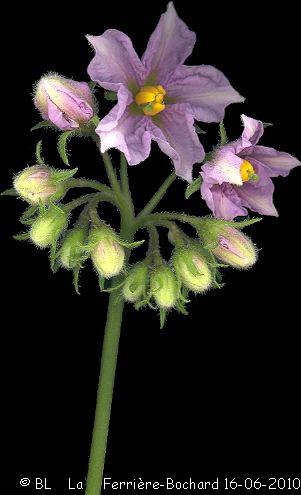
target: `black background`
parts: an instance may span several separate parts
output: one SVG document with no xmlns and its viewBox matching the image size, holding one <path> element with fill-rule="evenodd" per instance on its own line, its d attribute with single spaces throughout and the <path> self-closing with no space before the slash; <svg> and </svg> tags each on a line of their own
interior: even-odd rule
<svg viewBox="0 0 301 495">
<path fill-rule="evenodd" d="M 301 462 L 294 448 L 300 443 L 298 392 L 300 382 L 299 312 L 296 284 L 300 278 L 298 232 L 300 224 L 298 170 L 294 170 L 287 179 L 276 179 L 275 202 L 280 214 L 279 218 L 267 218 L 247 231 L 261 250 L 257 265 L 249 272 L 226 271 L 224 288 L 193 299 L 188 318 L 172 312 L 164 330 L 160 332 L 157 314 L 149 310 L 138 312 L 127 306 L 121 341 L 105 473 L 116 479 L 148 478 L 154 481 L 168 475 L 180 480 L 189 478 L 209 480 L 215 477 L 282 475 L 296 474 Z M 17 219 L 25 205 L 13 198 L 2 198 L 2 309 L 4 349 L 9 358 L 4 368 L 4 381 L 7 385 L 8 425 L 9 438 L 13 437 L 14 475 L 10 492 L 17 490 L 19 477 L 48 476 L 52 487 L 62 494 L 68 477 L 82 481 L 86 474 L 107 298 L 98 292 L 96 277 L 89 265 L 83 274 L 81 297 L 74 293 L 70 274 L 66 272 L 51 273 L 46 252 L 38 251 L 29 242 L 18 243 L 10 237 L 23 229 Z M 234 6 L 209 2 L 198 6 L 190 0 L 176 2 L 178 13 L 197 34 L 198 40 L 189 64 L 213 64 L 223 71 L 237 90 L 248 99 L 244 104 L 228 107 L 225 121 L 230 137 L 235 138 L 240 131 L 239 114 L 244 113 L 275 125 L 266 130 L 262 143 L 300 156 L 300 83 L 297 72 L 299 32 L 292 2 L 261 11 L 253 4 Z M 116 3 L 88 2 L 84 6 L 32 3 L 23 12 L 10 5 L 6 15 L 11 34 L 3 36 L 2 62 L 5 68 L 2 102 L 6 132 L 1 147 L 4 156 L 1 173 L 3 188 L 10 187 L 12 175 L 33 162 L 35 142 L 47 134 L 29 134 L 29 128 L 40 119 L 31 102 L 32 84 L 45 72 L 54 71 L 77 80 L 87 80 L 86 68 L 93 54 L 83 34 L 100 34 L 107 28 L 114 27 L 128 33 L 141 56 L 161 12 L 165 9 L 165 2 Z M 153 146 L 153 153 L 147 161 L 129 171 L 138 211 L 171 170 L 171 162 Z M 93 143 L 73 140 L 71 161 L 85 178 L 104 177 Z M 197 194 L 188 201 L 183 198 L 185 183 L 179 180 L 162 202 L 162 208 L 201 214 L 209 213 Z M 44 154 L 51 166 L 63 167 L 55 151 L 55 134 L 47 138 Z M 217 124 L 203 125 L 208 134 L 202 140 L 208 150 L 217 142 Z M 101 115 L 105 114 L 110 105 L 101 102 Z"/>
</svg>

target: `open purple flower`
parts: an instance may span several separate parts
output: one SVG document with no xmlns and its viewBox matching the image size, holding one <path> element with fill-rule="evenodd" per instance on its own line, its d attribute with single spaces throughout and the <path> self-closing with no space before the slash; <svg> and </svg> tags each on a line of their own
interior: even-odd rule
<svg viewBox="0 0 301 495">
<path fill-rule="evenodd" d="M 125 153 L 129 165 L 137 165 L 149 156 L 152 140 L 156 141 L 163 152 L 173 160 L 176 174 L 191 182 L 193 164 L 202 161 L 204 157 L 204 150 L 195 132 L 194 119 L 205 122 L 218 122 L 223 119 L 225 107 L 231 103 L 242 102 L 243 98 L 232 88 L 227 78 L 218 70 L 211 66 L 187 66 L 182 64 L 191 53 L 196 39 L 195 35 L 178 16 L 172 3 L 168 3 L 167 13 L 162 15 L 158 24 L 150 39 L 141 61 L 136 53 L 130 40 L 125 34 L 117 30 L 110 29 L 100 36 L 88 36 L 88 40 L 93 46 L 96 53 L 88 68 L 89 76 L 104 88 L 118 93 L 118 103 L 100 123 L 97 130 L 101 140 L 101 152 L 114 147 Z"/>
<path fill-rule="evenodd" d="M 248 214 L 248 208 L 262 215 L 279 216 L 273 202 L 274 185 L 270 177 L 287 176 L 292 168 L 300 165 L 299 160 L 287 153 L 277 151 L 273 148 L 256 145 L 264 132 L 263 123 L 247 116 L 241 115 L 244 128 L 241 138 L 225 145 L 214 151 L 211 160 L 206 162 L 202 167 L 201 175 L 203 179 L 201 187 L 201 195 L 215 216 L 227 220 L 231 220 L 238 216 L 244 216 Z"/>
</svg>

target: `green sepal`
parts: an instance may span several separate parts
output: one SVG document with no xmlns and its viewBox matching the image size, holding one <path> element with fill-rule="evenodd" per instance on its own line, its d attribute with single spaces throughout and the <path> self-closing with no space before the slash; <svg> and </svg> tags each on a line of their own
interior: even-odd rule
<svg viewBox="0 0 301 495">
<path fill-rule="evenodd" d="M 118 243 L 123 247 L 130 248 L 130 249 L 138 247 L 142 245 L 145 241 L 146 240 L 137 241 L 129 243 L 121 240 L 119 238 Z"/>
<path fill-rule="evenodd" d="M 54 271 L 55 261 L 56 263 L 57 257 L 57 243 L 58 239 L 56 239 L 52 244 L 50 248 L 50 262 L 51 270 Z"/>
<path fill-rule="evenodd" d="M 51 175 L 51 179 L 55 182 L 60 182 L 65 181 L 71 178 L 75 175 L 78 170 L 78 168 L 74 168 L 70 170 L 53 170 Z"/>
<path fill-rule="evenodd" d="M 36 219 L 32 218 L 39 210 L 39 207 L 36 205 L 32 206 L 29 206 L 24 212 L 20 218 L 20 222 L 25 225 L 29 225 Z"/>
<path fill-rule="evenodd" d="M 187 186 L 185 193 L 185 198 L 188 199 L 194 192 L 199 191 L 201 185 L 203 180 L 201 176 L 200 176 Z"/>
<path fill-rule="evenodd" d="M 125 281 L 124 281 L 119 284 L 113 287 L 106 289 L 102 289 L 102 293 L 103 292 L 111 293 L 121 288 L 125 283 Z"/>
<path fill-rule="evenodd" d="M 150 293 L 146 295 L 146 297 L 142 300 L 138 301 L 134 304 L 134 308 L 137 310 L 141 309 L 143 307 L 147 306 L 152 309 L 156 310 L 157 308 L 150 302 L 152 297 L 152 293 Z"/>
<path fill-rule="evenodd" d="M 13 235 L 13 239 L 17 240 L 18 241 L 22 241 L 27 240 L 31 237 L 30 236 L 28 232 L 24 233 L 18 234 L 17 235 Z"/>
<path fill-rule="evenodd" d="M 97 83 L 94 81 L 90 81 L 88 84 L 89 87 L 92 93 L 96 88 L 97 86 Z"/>
<path fill-rule="evenodd" d="M 72 130 L 64 132 L 60 135 L 60 136 L 58 140 L 57 146 L 59 154 L 62 160 L 65 165 L 70 166 L 68 158 L 67 143 L 70 138 L 76 134 L 76 131 L 70 131 Z"/>
<path fill-rule="evenodd" d="M 52 272 L 55 273 L 61 268 L 61 266 L 60 262 L 56 259 L 55 258 L 52 268 Z"/>
<path fill-rule="evenodd" d="M 81 266 L 78 266 L 73 269 L 73 283 L 75 291 L 78 295 L 80 295 L 79 286 L 79 275 L 81 268 Z"/>
<path fill-rule="evenodd" d="M 265 122 L 261 123 L 263 124 L 263 128 L 265 128 L 270 127 L 274 125 L 273 123 Z"/>
<path fill-rule="evenodd" d="M 100 121 L 100 118 L 96 115 L 94 115 L 90 120 L 88 123 L 88 125 L 92 125 L 91 124 L 96 127 L 97 127 Z"/>
<path fill-rule="evenodd" d="M 30 129 L 30 132 L 41 129 L 49 129 L 59 131 L 59 128 L 49 121 L 47 121 L 43 120 L 34 126 Z"/>
<path fill-rule="evenodd" d="M 219 124 L 219 137 L 220 139 L 219 144 L 220 146 L 224 146 L 228 141 L 226 130 L 224 124 L 222 120 Z"/>
<path fill-rule="evenodd" d="M 99 276 L 98 279 L 99 287 L 101 291 L 103 291 L 105 287 L 105 278 L 101 276 Z"/>
<path fill-rule="evenodd" d="M 109 101 L 117 101 L 118 97 L 117 99 L 117 93 L 113 91 L 105 91 L 104 94 L 104 98 Z"/>
<path fill-rule="evenodd" d="M 36 162 L 40 165 L 45 165 L 44 160 L 42 156 L 42 140 L 38 141 L 38 142 L 36 146 L 36 150 L 35 152 Z"/>
<path fill-rule="evenodd" d="M 6 190 L 1 193 L 0 192 L 0 196 L 14 196 L 14 197 L 18 196 L 18 195 L 17 191 L 13 188 L 10 188 Z"/>
<path fill-rule="evenodd" d="M 179 300 L 176 305 L 176 310 L 180 313 L 186 316 L 189 314 L 187 310 L 186 311 L 185 303 L 184 305 L 183 301 Z"/>
<path fill-rule="evenodd" d="M 161 308 L 160 309 L 160 329 L 163 329 L 164 325 L 165 325 L 167 312 L 165 309 Z"/>
<path fill-rule="evenodd" d="M 199 134 L 206 134 L 206 130 L 205 132 L 199 125 L 195 123 L 194 125 L 196 133 Z"/>
<path fill-rule="evenodd" d="M 259 222 L 263 219 L 261 217 L 257 217 L 255 218 L 248 218 L 247 220 L 239 221 L 232 221 L 234 222 L 229 221 L 225 221 L 224 223 L 229 226 L 236 227 L 234 228 L 242 229 L 249 226 Z"/>
<path fill-rule="evenodd" d="M 38 205 L 39 210 L 39 214 L 42 215 L 45 213 L 46 213 L 47 209 L 47 208 L 46 204 L 41 201 L 40 201 Z"/>
</svg>

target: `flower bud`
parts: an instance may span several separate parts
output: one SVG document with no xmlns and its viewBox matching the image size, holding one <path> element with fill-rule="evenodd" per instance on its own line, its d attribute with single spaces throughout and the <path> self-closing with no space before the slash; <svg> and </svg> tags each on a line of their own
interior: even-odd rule
<svg viewBox="0 0 301 495">
<path fill-rule="evenodd" d="M 68 232 L 62 244 L 60 251 L 60 260 L 63 267 L 67 269 L 72 269 L 79 265 L 81 258 L 83 254 L 83 245 L 85 238 L 85 230 L 81 228 L 74 228 Z"/>
<path fill-rule="evenodd" d="M 164 265 L 154 268 L 150 275 L 150 287 L 151 293 L 155 300 L 158 306 L 163 309 L 168 309 L 173 307 L 177 301 L 178 295 L 177 281 L 175 275 L 170 267 L 166 265 Z"/>
<path fill-rule="evenodd" d="M 118 241 L 116 233 L 110 228 L 105 226 L 94 229 L 91 233 L 89 239 L 89 243 L 92 247 L 91 257 L 95 267 L 101 276 L 105 278 L 109 278 L 119 274 L 123 267 L 125 258 L 125 253 L 123 248 Z"/>
<path fill-rule="evenodd" d="M 37 204 L 41 202 L 45 204 L 54 201 L 61 199 L 65 195 L 66 188 L 63 182 L 55 182 L 52 178 L 52 171 L 48 166 L 36 165 L 35 166 L 29 167 L 24 170 L 17 175 L 14 180 L 14 187 L 21 197 L 31 204 Z"/>
<path fill-rule="evenodd" d="M 66 213 L 61 210 L 57 208 L 51 208 L 45 213 L 37 218 L 32 225 L 30 231 L 30 237 L 34 244 L 41 248 L 45 248 L 49 246 L 55 242 L 64 228 L 66 227 L 67 223 L 67 217 Z"/>
<path fill-rule="evenodd" d="M 134 302 L 138 301 L 140 297 L 144 295 L 146 291 L 146 287 L 148 272 L 148 268 L 146 264 L 142 263 L 137 263 L 130 271 L 125 281 L 123 288 L 123 295 L 125 299 L 130 302 Z"/>
<path fill-rule="evenodd" d="M 217 239 L 218 239 L 218 245 L 212 251 L 215 256 L 221 261 L 236 268 L 246 269 L 250 267 L 255 263 L 257 258 L 255 246 L 249 238 L 239 230 L 229 226 L 225 225 L 219 228 Z"/>
<path fill-rule="evenodd" d="M 55 74 L 51 73 L 41 78 L 35 88 L 34 99 L 34 103 L 36 107 L 40 112 L 43 118 L 50 121 L 63 131 L 79 128 L 82 124 L 86 123 L 92 118 L 94 113 L 93 106 L 93 96 L 87 83 L 74 81 Z"/>
<path fill-rule="evenodd" d="M 178 276 L 182 281 L 183 285 L 194 292 L 201 293 L 207 290 L 210 286 L 212 282 L 212 275 L 207 263 L 203 257 L 199 254 L 198 250 L 189 247 L 187 248 L 176 249 L 174 253 L 173 262 L 175 270 Z"/>
</svg>

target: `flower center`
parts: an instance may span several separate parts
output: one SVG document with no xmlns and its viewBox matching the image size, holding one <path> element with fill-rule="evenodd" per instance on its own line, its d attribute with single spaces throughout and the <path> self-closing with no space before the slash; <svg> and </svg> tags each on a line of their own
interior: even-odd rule
<svg viewBox="0 0 301 495">
<path fill-rule="evenodd" d="M 248 180 L 254 181 L 258 180 L 258 175 L 256 174 L 255 173 L 254 169 L 250 162 L 249 162 L 246 160 L 244 160 L 241 165 L 240 168 L 240 174 L 243 182 L 245 182 L 250 181 Z"/>
<path fill-rule="evenodd" d="M 143 86 L 135 96 L 135 100 L 136 104 L 140 107 L 145 115 L 152 116 L 156 115 L 165 109 L 164 98 L 166 92 L 160 84 L 156 86 Z"/>
</svg>

